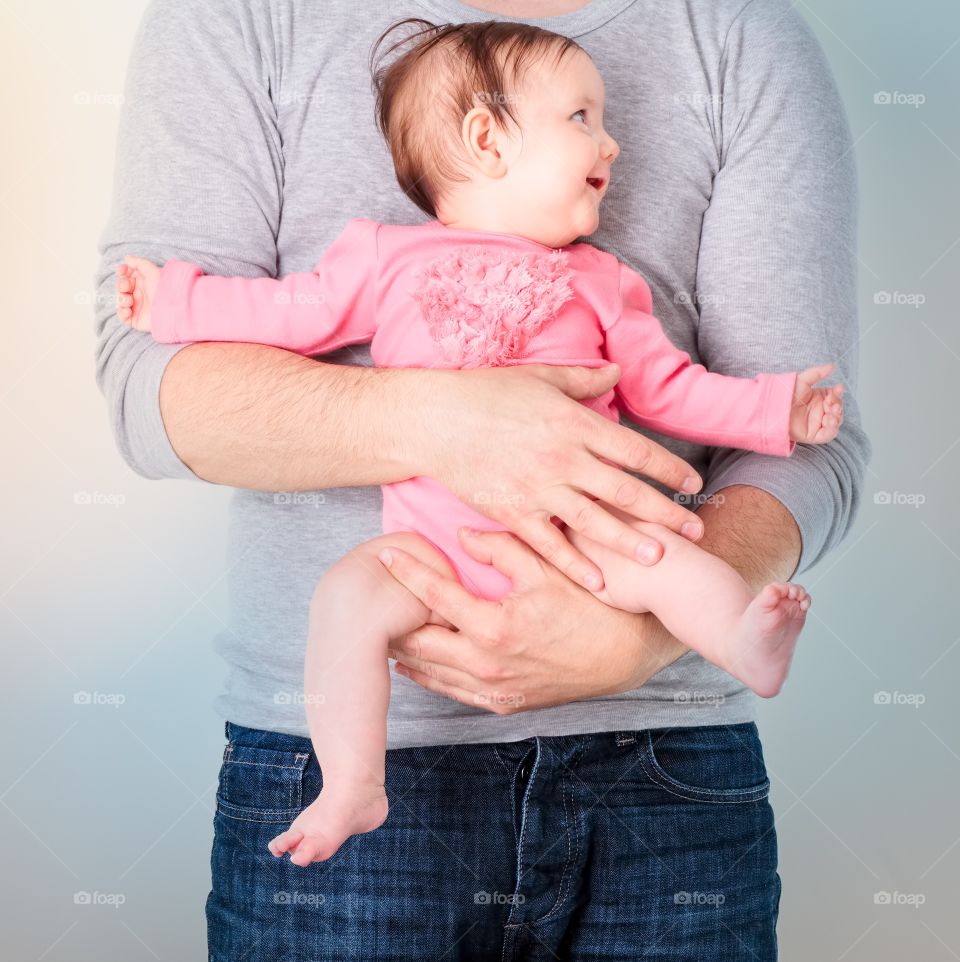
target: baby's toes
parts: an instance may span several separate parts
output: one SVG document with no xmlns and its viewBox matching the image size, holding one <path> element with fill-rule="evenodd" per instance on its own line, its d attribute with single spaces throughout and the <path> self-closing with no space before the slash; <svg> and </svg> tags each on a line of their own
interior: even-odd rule
<svg viewBox="0 0 960 962">
<path fill-rule="evenodd" d="M 777 607 L 785 596 L 788 589 L 787 585 L 780 583 L 771 583 L 764 587 L 758 597 L 758 599 L 763 606 L 771 610 Z"/>
<path fill-rule="evenodd" d="M 298 842 L 303 838 L 303 833 L 297 830 L 289 829 L 273 839 L 268 845 L 268 850 L 275 856 L 280 856 L 286 852 L 296 847 Z"/>
<path fill-rule="evenodd" d="M 321 854 L 322 849 L 328 847 L 326 841 L 318 836 L 306 835 L 299 843 L 290 858 L 291 862 L 301 867 L 305 867 L 316 861 Z"/>
</svg>

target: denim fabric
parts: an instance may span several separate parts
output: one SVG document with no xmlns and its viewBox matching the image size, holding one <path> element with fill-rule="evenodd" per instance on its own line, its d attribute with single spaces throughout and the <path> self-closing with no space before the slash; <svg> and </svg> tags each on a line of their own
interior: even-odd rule
<svg viewBox="0 0 960 962">
<path fill-rule="evenodd" d="M 229 724 L 219 784 L 207 919 L 211 962 L 325 962 L 329 960 L 621 960 L 654 959 L 663 962 L 769 962 L 777 957 L 775 928 L 780 894 L 773 812 L 768 801 L 769 783 L 756 726 L 752 723 L 537 738 L 514 742 L 395 749 L 386 754 L 390 816 L 380 830 L 350 839 L 332 860 L 302 869 L 270 855 L 265 846 L 321 791 L 321 774 L 308 739 Z"/>
</svg>

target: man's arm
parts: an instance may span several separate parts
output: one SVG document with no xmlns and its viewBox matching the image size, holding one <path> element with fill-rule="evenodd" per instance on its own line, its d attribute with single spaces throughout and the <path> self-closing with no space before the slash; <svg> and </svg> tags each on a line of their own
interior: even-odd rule
<svg viewBox="0 0 960 962">
<path fill-rule="evenodd" d="M 153 0 L 143 15 L 130 54 L 119 126 L 110 217 L 100 239 L 101 260 L 97 271 L 96 380 L 107 401 L 117 445 L 128 466 L 146 478 L 196 478 L 168 442 L 158 403 L 161 380 L 171 359 L 192 347 L 162 344 L 118 321 L 114 293 L 115 266 L 129 253 L 160 263 L 176 258 L 195 262 L 211 274 L 264 278 L 276 274 L 276 233 L 279 227 L 283 160 L 271 92 L 277 86 L 268 7 L 217 0 L 196 4 L 178 0 Z"/>
<path fill-rule="evenodd" d="M 419 425 L 427 421 L 428 388 L 422 373 L 323 364 L 274 347 L 240 343 L 160 343 L 118 321 L 113 289 L 116 265 L 129 253 L 160 263 L 175 259 L 194 263 L 207 273 L 226 277 L 271 278 L 276 274 L 283 160 L 272 95 L 278 88 L 268 7 L 214 0 L 199 5 L 182 0 L 153 0 L 143 16 L 131 51 L 118 135 L 111 214 L 100 240 L 101 261 L 97 273 L 96 380 L 106 399 L 118 448 L 126 463 L 143 477 L 198 479 L 263 490 L 298 490 L 350 484 L 388 483 L 417 473 L 403 442 L 412 435 L 403 419 Z"/>
<path fill-rule="evenodd" d="M 698 350 L 701 360 L 713 372 L 750 377 L 758 371 L 789 371 L 831 361 L 836 365 L 830 382 L 846 384 L 844 420 L 837 438 L 825 445 L 798 445 L 789 459 L 725 448 L 714 448 L 702 497 L 742 484 L 762 489 L 782 503 L 796 522 L 803 546 L 795 570 L 806 570 L 845 537 L 856 515 L 871 447 L 864 431 L 856 398 L 858 347 L 856 266 L 857 181 L 851 133 L 830 68 L 812 31 L 787 0 L 748 3 L 730 28 L 718 68 L 717 89 L 722 91 L 713 127 L 717 132 L 718 169 L 703 222 L 697 277 L 699 309 Z M 748 525 L 741 524 L 746 537 L 753 538 Z"/>
<path fill-rule="evenodd" d="M 200 477 L 222 484 L 267 491 L 315 489 L 399 481 L 418 474 L 407 442 L 428 418 L 423 406 L 425 371 L 324 364 L 268 346 L 209 342 L 189 345 L 169 361 L 160 386 L 160 409 L 171 448 Z"/>
</svg>

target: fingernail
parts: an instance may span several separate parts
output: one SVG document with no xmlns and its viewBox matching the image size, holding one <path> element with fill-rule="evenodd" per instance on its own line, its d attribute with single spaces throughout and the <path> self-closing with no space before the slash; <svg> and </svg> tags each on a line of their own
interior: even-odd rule
<svg viewBox="0 0 960 962">
<path fill-rule="evenodd" d="M 463 526 L 458 529 L 459 534 L 465 537 L 470 537 L 475 536 L 479 533 L 476 529 L 469 527 Z"/>
<path fill-rule="evenodd" d="M 387 549 L 383 549 L 378 554 L 378 558 L 387 568 L 391 567 L 393 560 L 391 552 Z"/>
<path fill-rule="evenodd" d="M 656 557 L 656 551 L 651 545 L 641 545 L 636 550 L 636 555 L 639 560 L 645 562 L 653 562 Z"/>
<path fill-rule="evenodd" d="M 591 590 L 599 590 L 601 585 L 600 579 L 596 575 L 590 574 L 584 578 L 587 587 Z"/>
<path fill-rule="evenodd" d="M 689 493 L 694 493 L 698 491 L 700 487 L 700 480 L 697 478 L 692 476 L 685 479 L 681 489 Z"/>
<path fill-rule="evenodd" d="M 685 522 L 681 528 L 681 534 L 689 539 L 694 540 L 699 537 L 702 530 L 702 526 L 693 522 Z"/>
</svg>

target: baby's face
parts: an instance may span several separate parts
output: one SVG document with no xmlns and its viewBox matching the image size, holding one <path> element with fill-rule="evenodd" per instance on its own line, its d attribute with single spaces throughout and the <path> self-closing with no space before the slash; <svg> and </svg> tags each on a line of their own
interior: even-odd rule
<svg viewBox="0 0 960 962">
<path fill-rule="evenodd" d="M 552 63 L 532 65 L 525 76 L 516 111 L 523 132 L 512 139 L 514 151 L 504 186 L 516 203 L 512 206 L 518 222 L 511 230 L 556 248 L 596 232 L 599 225 L 599 205 L 609 186 L 612 164 L 621 149 L 603 127 L 604 85 L 598 70 L 586 54 L 578 50 L 569 52 L 557 68 Z"/>
</svg>

